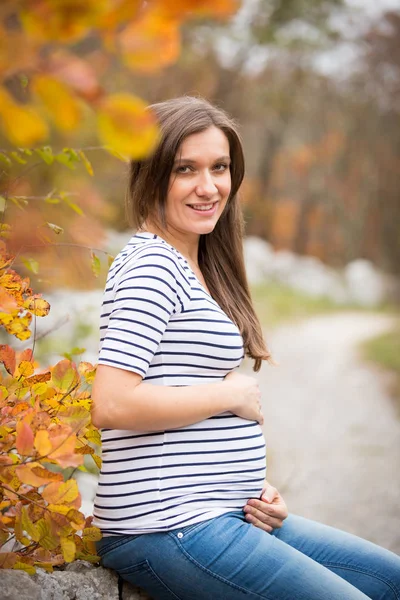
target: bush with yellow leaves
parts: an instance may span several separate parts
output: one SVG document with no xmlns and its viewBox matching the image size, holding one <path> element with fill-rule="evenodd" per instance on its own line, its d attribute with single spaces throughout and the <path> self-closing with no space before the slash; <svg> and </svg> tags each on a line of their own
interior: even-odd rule
<svg viewBox="0 0 400 600">
<path fill-rule="evenodd" d="M 33 573 L 37 565 L 52 571 L 53 566 L 79 558 L 94 562 L 98 560 L 94 544 L 101 536 L 100 531 L 91 525 L 92 517 L 87 518 L 79 511 L 81 500 L 76 481 L 72 478 L 65 480 L 65 469 L 69 467 L 83 469 L 84 455 L 91 455 L 98 468 L 102 463 L 94 448 L 100 441 L 100 436 L 90 419 L 90 388 L 95 372 L 95 366 L 83 361 L 77 366 L 66 358 L 44 372 L 36 372 L 32 349 L 26 349 L 18 353 L 9 345 L 0 345 L 0 362 L 2 366 L 0 377 L 0 546 L 7 544 L 7 552 L 0 550 L 0 568 L 14 568 Z M 33 318 L 48 315 L 51 306 L 40 295 L 32 293 L 28 278 L 23 278 L 11 268 L 13 258 L 8 256 L 4 242 L 0 242 L 0 324 L 7 332 L 21 340 L 28 340 L 31 336 L 30 326 Z"/>
</svg>

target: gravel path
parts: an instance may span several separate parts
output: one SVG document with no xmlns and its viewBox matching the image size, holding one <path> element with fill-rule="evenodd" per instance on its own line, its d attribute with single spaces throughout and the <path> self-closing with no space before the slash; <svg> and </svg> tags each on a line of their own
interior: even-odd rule
<svg viewBox="0 0 400 600">
<path fill-rule="evenodd" d="M 279 366 L 275 368 L 265 366 L 258 375 L 263 395 L 265 425 L 268 453 L 268 480 L 282 492 L 290 511 L 346 530 L 366 538 L 400 554 L 400 420 L 399 413 L 387 391 L 385 375 L 360 360 L 357 349 L 359 342 L 390 328 L 390 317 L 355 312 L 314 318 L 277 329 L 268 336 L 269 345 Z"/>
</svg>

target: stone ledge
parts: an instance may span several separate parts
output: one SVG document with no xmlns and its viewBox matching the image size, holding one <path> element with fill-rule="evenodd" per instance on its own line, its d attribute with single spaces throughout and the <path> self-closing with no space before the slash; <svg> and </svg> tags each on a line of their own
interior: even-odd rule
<svg viewBox="0 0 400 600">
<path fill-rule="evenodd" d="M 113 571 L 78 560 L 66 566 L 64 570 L 55 570 L 52 574 L 38 568 L 36 574 L 31 576 L 23 571 L 10 569 L 0 570 L 0 599 L 5 600 L 118 600 L 118 577 Z M 142 591 L 124 581 L 123 594 L 123 600 L 152 600 L 149 596 Z"/>
</svg>

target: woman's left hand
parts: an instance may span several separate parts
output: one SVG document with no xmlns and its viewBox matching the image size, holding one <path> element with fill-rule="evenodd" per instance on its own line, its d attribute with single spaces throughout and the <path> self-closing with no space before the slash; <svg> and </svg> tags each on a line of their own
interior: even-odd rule
<svg viewBox="0 0 400 600">
<path fill-rule="evenodd" d="M 282 527 L 283 521 L 288 517 L 288 512 L 286 504 L 278 490 L 265 481 L 264 487 L 261 495 L 261 499 L 249 499 L 243 510 L 245 512 L 246 520 L 256 526 L 270 533 L 273 529 Z"/>
</svg>

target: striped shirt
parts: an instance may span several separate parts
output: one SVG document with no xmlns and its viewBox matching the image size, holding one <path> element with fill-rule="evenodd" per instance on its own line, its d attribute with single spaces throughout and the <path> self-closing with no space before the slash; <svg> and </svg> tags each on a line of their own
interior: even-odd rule
<svg viewBox="0 0 400 600">
<path fill-rule="evenodd" d="M 103 429 L 101 433 L 103 461 L 94 508 L 94 525 L 99 526 L 105 535 L 145 533 L 163 531 L 197 523 L 243 507 L 249 497 L 259 497 L 262 490 L 266 467 L 264 438 L 259 424 L 226 412 L 189 426 L 155 432 Z M 184 257 L 174 248 L 154 234 L 141 232 L 134 235 L 112 264 L 107 280 L 100 323 L 101 335 L 99 363 L 135 372 L 152 385 L 183 386 L 198 385 L 220 381 L 231 371 L 240 365 L 243 358 L 243 341 L 239 331 L 197 279 Z"/>
</svg>

